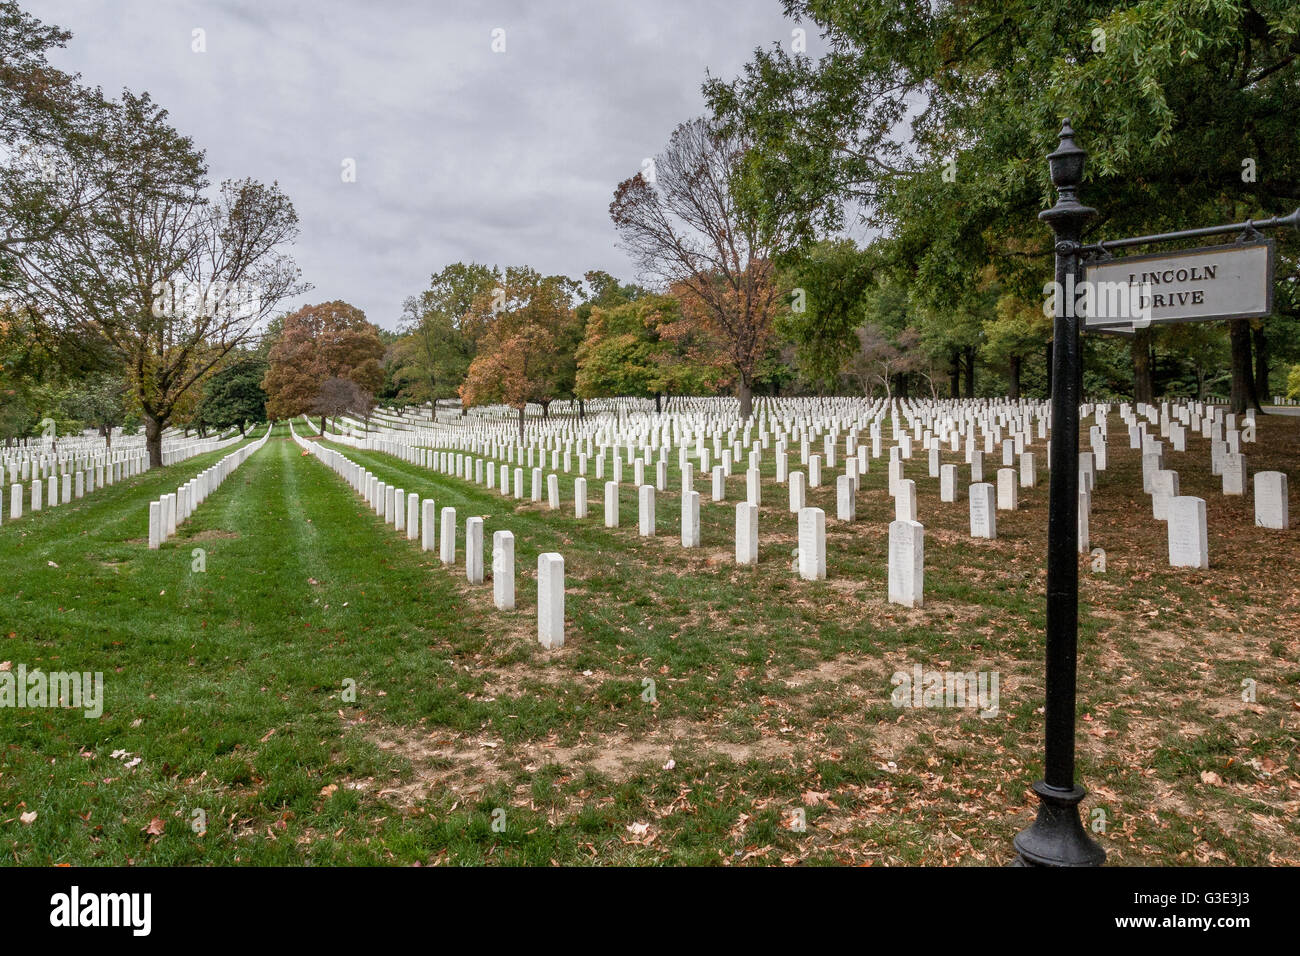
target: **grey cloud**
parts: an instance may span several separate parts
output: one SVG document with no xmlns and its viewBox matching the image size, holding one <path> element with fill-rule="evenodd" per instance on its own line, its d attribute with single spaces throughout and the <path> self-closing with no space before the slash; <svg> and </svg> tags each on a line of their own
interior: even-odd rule
<svg viewBox="0 0 1300 956">
<path fill-rule="evenodd" d="M 496 2 L 383 2 L 211 0 L 161 4 L 154 0 L 25 0 L 26 10 L 75 34 L 56 63 L 107 90 L 147 90 L 170 111 L 173 123 L 206 150 L 214 181 L 243 175 L 280 183 L 298 208 L 303 232 L 293 252 L 313 288 L 306 300 L 347 299 L 384 327 L 395 327 L 404 298 L 423 289 L 431 273 L 456 260 L 525 265 L 575 276 L 596 267 L 630 280 L 633 272 L 606 214 L 614 186 L 664 146 L 673 126 L 703 111 L 700 87 L 707 69 L 718 76 L 734 76 L 756 46 L 789 39 L 792 24 L 782 18 L 779 0 L 711 0 Z M 350 156 L 357 162 L 357 183 L 341 182 L 342 161 Z M 206 30 L 207 53 L 191 52 L 191 30 Z M 506 29 L 506 53 L 491 52 L 491 30 Z"/>
</svg>

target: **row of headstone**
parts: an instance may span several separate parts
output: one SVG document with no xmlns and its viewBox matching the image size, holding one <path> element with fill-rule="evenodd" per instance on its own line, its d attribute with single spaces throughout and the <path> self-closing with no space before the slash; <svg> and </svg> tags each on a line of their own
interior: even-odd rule
<svg viewBox="0 0 1300 956">
<path fill-rule="evenodd" d="M 266 433 L 260 438 L 237 449 L 177 488 L 176 492 L 163 495 L 160 499 L 150 502 L 148 510 L 148 547 L 155 550 L 176 533 L 197 507 L 231 475 L 249 457 L 266 444 L 272 431 L 268 425 Z"/>
<path fill-rule="evenodd" d="M 139 459 L 147 463 L 138 470 L 147 470 L 148 455 L 145 436 L 117 436 L 110 440 L 99 436 L 68 436 L 33 439 L 0 449 L 0 473 L 18 474 L 23 480 L 85 469 L 96 466 Z M 196 456 L 225 448 L 245 440 L 237 429 L 209 438 L 188 437 L 181 430 L 169 428 L 164 431 L 161 440 L 164 465 L 175 464 Z"/>
<path fill-rule="evenodd" d="M 745 504 L 752 506 L 754 520 L 763 495 L 758 463 L 775 440 L 777 481 L 786 481 L 791 514 L 802 513 L 809 488 L 823 484 L 823 463 L 833 467 L 843 444 L 845 473 L 835 479 L 837 520 L 855 521 L 859 474 L 869 467 L 868 450 L 847 416 L 822 437 L 820 425 L 786 418 L 769 435 L 761 422 L 751 444 L 750 425 L 738 441 L 735 423 L 725 430 L 719 422 L 688 422 L 679 429 L 676 417 L 650 428 L 638 427 L 629 439 L 606 427 L 606 431 L 539 433 L 531 445 L 484 432 L 451 437 L 454 458 L 470 460 L 475 453 L 497 454 L 526 463 L 533 471 L 533 500 L 539 500 L 538 484 L 548 451 L 552 469 L 569 471 L 575 453 L 579 472 L 585 476 L 589 459 L 595 461 L 596 477 L 602 478 L 607 454 L 613 453 L 613 489 L 606 485 L 606 524 L 617 525 L 617 484 L 623 480 L 624 454 L 638 488 L 641 534 L 653 534 L 654 492 L 666 490 L 666 455 L 676 446 L 685 490 L 693 483 L 692 456 L 699 459 L 701 471 L 712 475 L 712 500 L 726 500 L 726 481 L 748 447 Z M 928 433 L 921 422 L 912 422 L 912 435 L 893 420 L 896 444 L 890 450 L 890 487 L 897 520 L 917 520 L 916 484 L 902 476 L 915 438 L 928 453 L 930 477 L 940 477 L 940 501 L 956 500 L 958 466 L 942 462 L 943 443 L 950 440 L 955 451 L 963 445 L 971 479 L 971 532 L 974 537 L 996 538 L 996 511 L 1017 509 L 1020 489 L 1037 487 L 1036 455 L 1025 446 L 1033 441 L 1032 411 L 1022 415 L 1002 413 L 997 424 L 1013 429 L 1009 438 L 981 426 L 984 448 L 960 428 L 949 428 L 941 434 Z M 1213 472 L 1223 476 L 1225 494 L 1244 494 L 1248 475 L 1241 444 L 1257 440 L 1254 414 L 1246 415 L 1241 430 L 1232 414 L 1199 402 L 1119 405 L 1119 414 L 1128 427 L 1131 447 L 1142 449 L 1144 487 L 1152 496 L 1153 515 L 1165 521 L 1170 501 L 1178 495 L 1177 473 L 1164 467 L 1164 438 L 1176 452 L 1186 450 L 1188 434 L 1210 439 Z M 1083 405 L 1081 415 L 1096 417 L 1089 430 L 1090 450 L 1079 453 L 1080 490 L 1079 548 L 1087 551 L 1092 498 L 1098 475 L 1108 467 L 1107 428 L 1111 405 Z M 1277 495 L 1275 473 L 1262 473 L 1267 477 L 1256 480 L 1256 523 L 1270 528 L 1286 520 L 1286 494 Z M 413 427 L 410 434 L 371 436 L 367 446 L 381 449 L 430 438 Z M 750 523 L 750 509 L 737 510 L 737 555 L 743 561 L 756 551 L 742 534 Z M 997 470 L 996 485 L 984 484 L 984 455 L 1000 446 L 1003 467 Z M 865 424 L 874 458 L 882 455 L 881 422 L 868 416 L 855 424 Z M 799 442 L 801 471 L 789 471 L 785 427 Z M 691 506 L 683 502 L 683 543 L 694 540 Z M 547 475 L 549 508 L 560 507 L 556 474 Z M 1051 416 L 1038 413 L 1038 437 L 1045 437 Z M 643 484 L 655 450 L 655 484 Z M 820 455 L 811 450 L 816 436 L 824 438 Z M 722 463 L 712 467 L 709 440 Z M 841 442 L 836 436 L 842 426 L 850 429 Z M 585 492 L 576 506 L 585 509 Z M 1268 488 L 1261 502 L 1258 488 Z"/>
<path fill-rule="evenodd" d="M 437 551 L 442 565 L 455 566 L 457 551 L 457 513 L 455 507 L 444 507 L 438 513 L 435 501 L 387 484 L 339 452 L 303 438 L 296 433 L 291 422 L 290 431 L 295 442 L 346 480 L 384 521 L 411 541 L 419 540 L 423 551 Z M 565 640 L 565 573 L 563 556 L 557 553 L 547 552 L 538 555 L 538 641 L 548 649 L 560 648 Z M 515 606 L 515 540 L 512 531 L 498 530 L 493 533 L 491 563 L 494 605 L 501 610 L 513 610 Z M 465 520 L 465 574 L 469 585 L 481 585 L 485 582 L 483 517 L 471 516 Z"/>
<path fill-rule="evenodd" d="M 35 478 L 30 482 L 30 512 L 35 513 L 42 510 L 59 506 L 81 498 L 95 490 L 136 475 L 142 471 L 147 460 L 132 457 L 119 460 L 73 472 L 64 472 L 60 475 L 50 474 L 45 479 Z M 21 482 L 10 485 L 8 516 L 11 521 L 21 518 L 24 512 L 24 486 Z M 4 515 L 3 491 L 0 491 L 0 516 Z"/>
<path fill-rule="evenodd" d="M 889 600 L 916 608 L 923 600 L 923 527 L 915 521 L 914 482 L 907 481 L 903 487 L 913 489 L 911 517 L 891 527 L 890 565 L 892 586 Z M 813 581 L 826 578 L 825 514 L 821 508 L 803 507 L 798 508 L 798 544 L 795 567 L 802 579 Z M 735 505 L 735 558 L 738 565 L 755 565 L 758 561 L 760 494 L 757 469 L 749 469 L 747 476 L 747 499 Z M 495 463 L 470 458 L 462 454 L 390 446 L 390 451 L 464 480 L 490 484 Z M 689 549 L 700 545 L 699 493 L 688 488 L 693 471 L 689 462 L 683 466 L 683 503 L 681 511 L 681 545 Z M 651 537 L 657 535 L 656 494 L 660 485 L 642 484 L 637 488 L 638 536 Z M 618 528 L 620 515 L 619 482 L 610 479 L 604 485 L 604 521 L 606 528 Z M 586 517 L 586 478 L 579 477 L 574 481 L 576 517 Z M 547 475 L 548 505 L 553 510 L 559 508 L 558 475 Z M 839 478 L 841 493 L 848 495 L 855 476 L 851 473 Z M 541 469 L 533 468 L 533 500 L 538 500 Z M 444 542 L 448 528 L 455 528 L 454 510 L 449 518 L 444 508 Z M 516 497 L 521 497 L 522 468 L 515 468 Z M 800 487 L 801 472 L 792 473 L 794 488 Z M 724 478 L 719 467 L 713 471 L 715 484 Z M 725 495 L 715 491 L 714 500 L 725 500 Z M 503 477 L 501 485 L 503 490 L 509 486 Z M 444 553 L 444 563 L 454 559 Z M 906 567 L 894 566 L 905 559 Z M 498 463 L 503 472 L 509 465 Z"/>
</svg>

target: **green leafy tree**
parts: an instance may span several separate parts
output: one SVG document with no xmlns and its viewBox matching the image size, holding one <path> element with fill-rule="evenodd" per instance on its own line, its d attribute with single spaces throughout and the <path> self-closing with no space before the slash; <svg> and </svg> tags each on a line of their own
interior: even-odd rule
<svg viewBox="0 0 1300 956">
<path fill-rule="evenodd" d="M 425 402 L 454 396 L 476 353 L 477 339 L 483 329 L 482 323 L 473 320 L 472 313 L 475 300 L 490 293 L 501 281 L 499 269 L 476 263 L 456 262 L 431 276 L 429 288 L 417 296 L 409 297 L 404 304 L 400 338 L 393 344 L 388 363 L 401 397 L 412 401 Z"/>
<path fill-rule="evenodd" d="M 1052 335 L 1052 320 L 1045 315 L 1040 302 L 1023 300 L 1008 293 L 998 298 L 994 317 L 983 324 L 982 356 L 987 363 L 1004 368 L 1008 384 L 1007 394 L 1014 399 L 1020 398 L 1023 366 L 1027 357 L 1042 355 Z"/>
<path fill-rule="evenodd" d="M 267 395 L 262 385 L 269 365 L 268 361 L 252 352 L 240 355 L 206 381 L 199 416 L 207 427 L 220 431 L 237 426 L 243 436 L 249 425 L 266 421 Z"/>
<path fill-rule="evenodd" d="M 70 387 L 63 401 L 63 409 L 66 416 L 76 421 L 81 428 L 92 428 L 111 443 L 111 431 L 126 422 L 131 410 L 129 382 L 121 374 L 99 373 L 82 379 Z"/>
<path fill-rule="evenodd" d="M 874 262 L 867 250 L 861 250 L 850 240 L 821 241 L 801 251 L 784 271 L 780 284 L 792 290 L 789 310 L 777 316 L 776 333 L 795 345 L 795 355 L 800 375 L 819 389 L 834 389 L 845 366 L 859 344 L 856 330 L 865 322 L 864 299 L 874 283 Z"/>
<path fill-rule="evenodd" d="M 786 234 L 804 241 L 844 223 L 846 208 L 886 231 L 898 267 L 912 276 L 913 297 L 936 310 L 967 308 L 990 264 L 1009 292 L 1031 300 L 1050 268 L 1050 234 L 1035 216 L 1054 200 L 1044 160 L 1062 116 L 1070 114 L 1091 159 L 1083 196 L 1101 208 L 1090 236 L 1114 237 L 1277 214 L 1300 201 L 1300 160 L 1292 112 L 1300 90 L 1297 11 L 1292 0 L 1139 0 L 1024 0 L 900 5 L 892 0 L 845 3 L 786 0 L 786 13 L 821 29 L 829 52 L 817 60 L 781 49 L 759 50 L 736 81 L 708 80 L 705 94 L 724 129 L 749 137 L 754 206 L 767 221 L 794 221 Z M 1251 330 L 1238 323 L 1233 332 L 1234 404 L 1244 408 L 1251 376 Z M 1295 236 L 1283 236 L 1278 242 L 1294 249 Z"/>
<path fill-rule="evenodd" d="M 715 388 L 725 377 L 725 358 L 716 348 L 713 342 L 683 315 L 680 303 L 675 297 L 655 294 L 644 294 L 611 307 L 596 306 L 590 310 L 583 341 L 576 351 L 576 390 L 580 397 L 637 396 L 654 398 L 659 411 L 663 395 L 697 394 Z"/>
</svg>

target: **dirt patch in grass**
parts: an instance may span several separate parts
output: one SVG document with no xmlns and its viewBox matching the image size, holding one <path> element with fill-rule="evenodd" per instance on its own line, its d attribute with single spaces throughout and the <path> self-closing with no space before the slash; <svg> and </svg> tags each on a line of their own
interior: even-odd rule
<svg viewBox="0 0 1300 956">
<path fill-rule="evenodd" d="M 412 775 L 385 782 L 370 780 L 348 782 L 351 789 L 369 790 L 399 806 L 410 806 L 436 795 L 449 793 L 468 801 L 496 784 L 526 779 L 549 765 L 556 765 L 571 779 L 593 773 L 617 783 L 643 772 L 672 772 L 664 769 L 670 760 L 722 757 L 736 764 L 788 757 L 794 753 L 796 741 L 780 736 L 761 736 L 747 740 L 727 739 L 721 726 L 672 719 L 642 735 L 624 730 L 605 734 L 585 734 L 577 744 L 563 746 L 554 738 L 511 745 L 489 736 L 450 734 L 444 731 L 369 725 L 365 736 L 381 750 L 407 759 Z"/>
<path fill-rule="evenodd" d="M 208 529 L 193 534 L 186 537 L 187 541 L 202 541 L 224 539 L 237 539 L 241 536 L 236 533 L 219 529 Z"/>
</svg>

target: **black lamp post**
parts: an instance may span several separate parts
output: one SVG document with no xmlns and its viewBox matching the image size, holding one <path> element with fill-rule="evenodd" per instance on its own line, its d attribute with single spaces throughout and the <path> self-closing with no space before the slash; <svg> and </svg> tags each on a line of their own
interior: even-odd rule
<svg viewBox="0 0 1300 956">
<path fill-rule="evenodd" d="M 1087 153 L 1076 145 L 1068 118 L 1059 133 L 1059 147 L 1048 156 L 1052 182 L 1059 190 L 1056 204 L 1039 215 L 1055 232 L 1055 306 L 1052 375 L 1046 642 L 1045 776 L 1032 786 L 1041 800 L 1036 821 L 1014 839 L 1020 865 L 1063 866 L 1096 866 L 1104 862 L 1106 852 L 1089 837 L 1080 820 L 1078 805 L 1087 792 L 1075 783 L 1074 768 L 1078 592 L 1078 446 L 1081 356 L 1079 319 L 1075 312 L 1073 291 L 1079 283 L 1082 224 L 1096 211 L 1079 203 L 1076 195 Z"/>
</svg>

